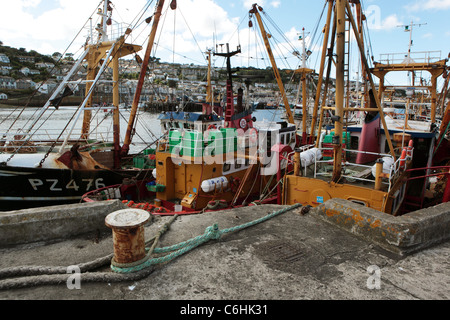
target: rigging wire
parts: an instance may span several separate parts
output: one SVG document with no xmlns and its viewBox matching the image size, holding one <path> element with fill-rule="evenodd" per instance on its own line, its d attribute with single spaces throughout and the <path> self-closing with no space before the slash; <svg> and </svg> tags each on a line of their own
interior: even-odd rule
<svg viewBox="0 0 450 320">
<path fill-rule="evenodd" d="M 97 8 L 99 7 L 103 0 L 99 3 L 94 11 L 83 25 L 74 38 L 70 43 L 49 73 L 50 74 L 49 78 L 48 78 L 40 84 L 38 88 L 36 88 L 29 98 L 26 104 L 21 110 L 15 121 L 12 122 L 10 126 L 7 130 L 6 132 L 8 132 L 13 129 L 12 128 L 16 122 L 25 110 L 25 109 L 29 104 L 30 103 L 32 98 L 36 95 L 39 90 L 49 79 L 55 69 L 60 63 L 62 59 L 72 45 L 75 41 L 75 40 L 80 34 L 93 15 L 97 12 Z M 35 116 L 38 111 L 38 108 L 34 113 L 31 118 Z M 19 109 L 19 106 L 12 111 L 10 115 L 15 111 Z M 30 130 L 33 128 L 29 128 Z"/>
<path fill-rule="evenodd" d="M 201 49 L 199 44 L 188 23 L 187 22 L 185 17 L 182 12 L 180 7 L 178 7 L 178 10 L 180 10 L 180 13 L 185 22 L 186 26 L 190 32 L 196 44 L 204 59 L 206 60 L 206 56 L 204 54 L 202 49 Z"/>
<path fill-rule="evenodd" d="M 165 24 L 166 19 L 168 15 L 167 16 L 167 12 L 169 8 L 168 6 L 163 14 L 162 12 L 163 19 L 160 30 L 159 29 L 159 33 L 158 40 L 153 44 L 155 45 L 153 49 L 154 56 L 155 54 L 156 56 L 156 52 L 158 48 L 160 45 L 160 40 L 162 36 L 162 31 Z"/>
<path fill-rule="evenodd" d="M 369 67 L 373 65 L 372 64 L 374 58 L 374 54 L 371 41 L 369 29 L 368 24 L 366 19 L 364 22 L 363 20 L 363 30 L 364 36 L 367 36 L 367 40 L 363 41 L 369 45 L 368 52 L 369 53 L 370 51 L 370 55 L 371 59 L 367 59 L 369 63 Z M 361 6 L 364 13 L 366 11 L 365 7 L 364 2 L 365 1 L 361 0 Z"/>
<path fill-rule="evenodd" d="M 314 69 L 317 69 L 317 66 L 321 57 L 321 56 L 322 55 L 318 54 L 317 53 L 316 58 L 314 65 Z M 315 46 L 314 47 L 319 43 L 323 43 L 324 39 L 324 33 L 321 33 L 321 35 L 318 40 Z"/>
<path fill-rule="evenodd" d="M 263 14 L 275 29 L 281 36 L 284 40 L 290 47 L 293 53 L 299 52 L 295 46 L 291 44 L 290 40 L 289 40 L 283 32 L 269 15 L 264 11 L 263 12 L 262 10 Z M 265 23 L 265 26 L 269 25 Z M 271 32 L 271 34 L 273 38 L 273 34 Z"/>
<path fill-rule="evenodd" d="M 67 124 L 64 130 L 65 130 L 73 119 L 74 118 L 74 114 Z M 81 31 L 87 23 L 87 22 L 86 22 L 83 27 L 72 42 L 73 43 L 76 38 L 77 38 Z M 77 111 L 80 109 L 81 105 L 80 103 L 80 105 L 77 109 Z M 141 14 L 141 18 L 143 16 L 144 12 Z M 90 18 L 87 20 L 89 21 L 91 18 L 93 14 L 92 14 Z M 116 54 L 120 51 L 118 50 L 117 49 Z M 60 134 L 60 137 L 59 135 L 58 139 L 60 138 L 62 134 Z M 146 8 L 150 7 L 149 6 L 148 4 Z M 101 5 L 101 2 L 100 3 Z M 31 136 L 30 137 L 31 139 Z"/>
<path fill-rule="evenodd" d="M 262 21 L 268 35 L 270 35 L 270 41 L 276 44 L 272 47 L 277 54 L 277 55 L 274 59 L 281 62 L 288 69 L 292 69 L 288 60 L 289 59 L 294 58 L 299 59 L 299 51 L 286 36 L 270 17 L 263 11 L 264 16 L 266 19 Z M 260 60 L 270 60 L 266 51 L 264 41 L 261 34 L 257 34 L 257 38 L 261 39 L 262 44 L 263 43 L 261 52 L 263 52 L 266 58 Z M 294 57 L 289 57 L 283 52 L 291 52 Z M 284 41 L 284 43 L 276 37 L 275 34 L 279 34 Z M 253 18 L 256 25 L 256 19 L 254 16 Z M 272 32 L 272 26 L 276 32 Z"/>
<path fill-rule="evenodd" d="M 173 48 L 172 63 L 175 63 L 175 56 L 174 54 L 175 50 L 176 36 L 176 18 L 177 10 L 174 10 L 173 28 Z"/>
<path fill-rule="evenodd" d="M 320 16 L 318 19 L 314 28 L 313 35 L 311 38 L 310 45 L 313 45 L 315 38 L 316 37 L 319 26 L 324 14 L 327 4 L 326 0 Z M 310 46 L 312 47 L 309 47 L 309 50 L 313 51 L 311 50 L 315 47 L 314 46 Z M 321 34 L 323 35 L 322 31 Z"/>
<path fill-rule="evenodd" d="M 142 18 L 150 6 L 153 1 L 154 0 L 152 0 L 148 2 L 147 3 L 141 10 L 138 14 L 139 18 L 135 17 L 133 21 L 136 21 L 134 27 L 132 27 L 132 31 L 133 30 L 135 29 L 143 23 L 143 21 L 141 21 Z M 124 35 L 124 40 L 126 40 L 129 36 L 130 38 L 131 33 Z M 95 116 L 97 115 L 100 109 L 98 109 L 95 115 L 91 119 L 91 124 L 93 120 L 94 121 Z M 124 79 L 124 75 L 121 75 L 121 79 L 119 79 L 119 81 Z M 73 116 L 69 121 L 68 125 L 73 119 Z M 120 51 L 118 49 L 115 54 L 116 54 Z M 76 109 L 79 110 L 81 106 L 81 105 Z M 114 59 L 114 56 L 112 56 L 111 59 Z M 103 120 L 100 122 L 103 122 L 104 118 Z M 141 34 L 143 32 L 142 30 Z"/>
<path fill-rule="evenodd" d="M 91 15 L 83 26 L 66 49 L 64 53 L 67 52 L 86 25 L 95 13 L 102 2 L 101 0 L 95 11 Z M 56 142 L 57 142 L 74 118 L 74 113 L 71 119 L 67 123 L 65 127 L 62 131 L 49 150 L 44 158 L 42 159 L 40 165 L 44 161 L 48 154 L 54 147 Z M 17 120 L 26 108 L 22 108 L 22 109 L 18 117 L 14 117 L 17 119 L 10 124 L 10 127 L 6 133 L 12 129 Z M 44 120 L 34 133 L 30 134 L 28 139 L 24 143 L 24 144 L 31 139 L 34 134 L 40 129 L 45 122 Z M 60 62 L 64 54 L 63 54 L 55 65 L 51 72 L 53 71 Z M 25 107 L 28 105 L 31 99 L 36 93 L 40 87 L 36 89 L 36 90 L 30 98 Z M 47 121 L 53 113 L 58 109 L 56 107 L 47 118 Z M 8 161 L 17 153 L 15 153 L 6 161 Z M 76 111 L 80 110 L 81 104 L 80 104 Z M 36 110 L 32 117 L 33 118 L 36 113 Z M 36 123 L 38 123 L 39 119 L 36 119 Z M 45 114 L 43 112 L 40 117 L 41 117 Z M 29 128 L 28 131 L 32 131 L 30 130 L 34 128 Z M 150 4 L 148 4 L 146 8 L 148 8 Z M 145 9 L 141 16 L 141 18 L 145 11 Z M 27 120 L 31 122 L 31 119 Z M 18 147 L 17 151 L 20 149 Z M 87 46 L 87 40 L 86 43 Z M 20 128 L 19 131 L 20 133 Z"/>
</svg>

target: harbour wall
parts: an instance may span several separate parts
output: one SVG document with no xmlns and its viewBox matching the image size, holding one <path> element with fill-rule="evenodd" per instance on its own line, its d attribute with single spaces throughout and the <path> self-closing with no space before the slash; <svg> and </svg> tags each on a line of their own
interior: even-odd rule
<svg viewBox="0 0 450 320">
<path fill-rule="evenodd" d="M 65 239 L 92 232 L 102 232 L 110 229 L 105 226 L 105 217 L 110 213 L 127 207 L 118 200 L 112 200 L 110 201 L 104 201 L 87 203 L 63 205 L 35 208 L 3 212 L 0 212 L 0 247 L 5 247 L 29 243 L 44 241 L 52 241 L 60 239 Z"/>
<path fill-rule="evenodd" d="M 450 238 L 450 202 L 440 204 L 436 206 L 419 210 L 400 216 L 394 216 L 342 199 L 331 199 L 312 210 L 312 214 L 320 219 L 332 224 L 357 236 L 373 243 L 386 250 L 401 256 L 410 254 L 443 242 Z"/>
<path fill-rule="evenodd" d="M 327 222 L 347 231 L 356 236 L 374 244 L 379 247 L 400 256 L 407 255 L 446 241 L 450 238 L 450 202 L 440 204 L 436 206 L 420 210 L 397 217 L 342 199 L 331 199 L 323 204 L 310 210 L 309 214 L 316 218 Z M 111 200 L 98 202 L 45 207 L 4 212 L 0 212 L 0 247 L 6 247 L 35 242 L 65 239 L 92 232 L 101 232 L 110 231 L 105 224 L 105 217 L 110 213 L 127 207 L 118 200 Z"/>
</svg>

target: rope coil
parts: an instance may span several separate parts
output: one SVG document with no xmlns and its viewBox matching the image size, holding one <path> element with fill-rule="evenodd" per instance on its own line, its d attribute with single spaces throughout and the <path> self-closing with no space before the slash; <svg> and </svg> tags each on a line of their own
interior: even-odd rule
<svg viewBox="0 0 450 320">
<path fill-rule="evenodd" d="M 160 248 L 155 247 L 161 235 L 167 231 L 170 225 L 177 217 L 176 214 L 171 220 L 161 227 L 157 234 L 145 243 L 148 245 L 153 242 L 152 246 L 146 249 L 146 257 L 138 261 L 131 264 L 119 264 L 114 261 L 114 253 L 86 263 L 78 264 L 83 276 L 82 278 L 83 282 L 109 282 L 132 281 L 138 280 L 146 277 L 154 271 L 153 265 L 165 263 L 174 259 L 211 240 L 218 240 L 224 234 L 241 230 L 257 224 L 294 209 L 301 207 L 301 203 L 293 205 L 271 213 L 263 217 L 238 226 L 220 230 L 217 223 L 206 228 L 204 234 L 174 245 Z M 0 290 L 19 288 L 42 285 L 53 285 L 66 283 L 71 274 L 67 274 L 67 267 L 59 266 L 55 267 L 39 266 L 22 266 L 3 269 L 0 269 L 0 286 Z M 110 262 L 110 267 L 113 272 L 87 272 L 109 264 Z M 171 252 L 164 256 L 151 258 L 152 253 L 159 254 L 167 253 Z"/>
<path fill-rule="evenodd" d="M 116 263 L 112 262 L 111 267 L 112 271 L 119 273 L 130 273 L 137 272 L 154 265 L 170 261 L 210 240 L 218 240 L 224 234 L 241 230 L 260 223 L 288 211 L 293 210 L 301 206 L 301 204 L 296 204 L 274 212 L 263 217 L 247 223 L 238 226 L 220 230 L 217 224 L 207 227 L 204 234 L 180 243 L 171 246 L 160 248 L 154 248 L 153 252 L 151 252 L 144 258 L 142 263 L 135 265 L 135 262 L 131 265 L 123 264 L 119 266 Z M 150 254 L 153 253 L 162 253 L 173 252 L 168 255 L 151 259 Z"/>
</svg>

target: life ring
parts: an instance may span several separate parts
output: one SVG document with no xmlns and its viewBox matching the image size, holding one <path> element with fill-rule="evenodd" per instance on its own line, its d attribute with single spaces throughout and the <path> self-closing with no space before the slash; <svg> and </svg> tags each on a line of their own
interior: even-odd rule
<svg viewBox="0 0 450 320">
<path fill-rule="evenodd" d="M 216 129 L 216 125 L 214 124 L 210 124 L 207 129 L 207 130 Z"/>
<path fill-rule="evenodd" d="M 247 122 L 245 118 L 242 118 L 239 123 L 240 127 L 243 129 L 247 126 Z"/>
<path fill-rule="evenodd" d="M 411 157 L 412 156 L 413 144 L 413 140 L 411 139 L 408 144 L 407 151 L 407 157 Z"/>
<path fill-rule="evenodd" d="M 401 158 L 400 156 L 399 163 L 399 168 L 400 170 L 404 170 L 406 166 L 406 160 L 407 148 L 405 147 L 402 151 Z"/>
</svg>

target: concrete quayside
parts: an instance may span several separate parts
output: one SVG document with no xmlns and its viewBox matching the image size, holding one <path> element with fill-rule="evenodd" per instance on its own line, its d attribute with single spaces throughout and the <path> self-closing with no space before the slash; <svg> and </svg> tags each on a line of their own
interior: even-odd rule
<svg viewBox="0 0 450 320">
<path fill-rule="evenodd" d="M 179 244 L 206 235 L 208 228 L 216 225 L 220 237 L 208 239 L 173 259 L 149 267 L 132 275 L 128 274 L 121 278 L 111 265 L 111 258 L 115 252 L 112 230 L 104 223 L 109 214 L 125 209 L 124 205 L 118 201 L 110 201 L 38 208 L 0 213 L 0 299 L 85 299 L 204 300 L 328 300 L 332 299 L 367 300 L 403 299 L 446 300 L 450 298 L 449 238 L 450 226 L 450 204 L 446 203 L 396 217 L 342 199 L 332 199 L 316 208 L 271 205 L 251 206 L 192 215 L 177 216 L 165 233 L 160 235 L 156 248 Z M 91 271 L 80 273 L 80 288 L 70 289 L 69 280 L 75 275 L 63 268 L 86 264 L 102 257 L 109 257 L 104 264 Z M 173 217 L 152 215 L 144 227 L 144 236 L 147 241 Z M 59 274 L 44 274 L 10 275 L 21 266 L 23 270 L 30 266 L 38 266 L 41 271 L 60 268 Z M 89 281 L 97 274 L 100 278 Z"/>
</svg>

